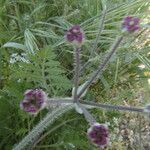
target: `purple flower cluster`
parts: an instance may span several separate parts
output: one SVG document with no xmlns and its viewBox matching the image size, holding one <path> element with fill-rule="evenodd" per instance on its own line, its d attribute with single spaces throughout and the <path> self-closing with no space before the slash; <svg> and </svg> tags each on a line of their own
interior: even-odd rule
<svg viewBox="0 0 150 150">
<path fill-rule="evenodd" d="M 39 110 L 40 110 L 46 106 L 47 94 L 41 89 L 31 89 L 27 90 L 24 94 L 24 98 L 23 100 L 20 104 L 20 108 L 23 110 L 32 114 L 35 114 L 39 112 Z"/>
<path fill-rule="evenodd" d="M 73 26 L 68 30 L 66 32 L 65 36 L 66 40 L 72 43 L 74 43 L 78 45 L 82 44 L 82 43 L 84 39 L 84 34 L 81 30 L 79 25 L 75 25 Z"/>
<path fill-rule="evenodd" d="M 97 146 L 100 146 L 101 148 L 105 147 L 108 143 L 109 142 L 109 138 L 108 127 L 106 125 L 98 124 L 100 123 L 95 123 L 88 129 L 87 134 L 91 142 Z"/>
<path fill-rule="evenodd" d="M 128 31 L 130 33 L 134 32 L 140 29 L 140 24 L 139 26 L 140 20 L 140 19 L 136 17 L 130 16 L 128 16 L 124 18 L 122 25 L 122 27 L 124 31 Z"/>
</svg>

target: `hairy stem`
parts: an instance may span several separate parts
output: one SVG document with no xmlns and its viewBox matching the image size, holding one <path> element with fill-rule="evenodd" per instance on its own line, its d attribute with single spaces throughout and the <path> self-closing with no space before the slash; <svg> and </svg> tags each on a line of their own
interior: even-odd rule
<svg viewBox="0 0 150 150">
<path fill-rule="evenodd" d="M 47 136 L 52 133 L 52 132 L 65 125 L 68 123 L 72 122 L 76 120 L 80 120 L 78 118 L 75 118 L 65 121 L 62 123 L 56 126 L 49 131 L 45 133 L 34 143 L 33 147 L 37 147 L 35 146 L 41 141 Z"/>
<path fill-rule="evenodd" d="M 74 102 L 77 102 L 78 100 L 77 94 L 79 83 L 79 79 L 80 73 L 79 75 L 80 69 L 80 48 L 75 48 L 74 53 L 75 64 L 75 68 L 74 83 L 74 89 L 75 87 L 74 92 L 73 98 L 74 96 Z"/>
<path fill-rule="evenodd" d="M 73 103 L 73 98 L 50 98 L 47 100 L 47 104 L 50 105 L 53 103 L 57 104 L 68 103 Z"/>
<path fill-rule="evenodd" d="M 96 122 L 96 121 L 89 111 L 81 104 L 79 102 L 77 105 L 81 108 L 85 117 L 85 118 L 90 125 L 91 125 Z"/>
<path fill-rule="evenodd" d="M 44 119 L 43 117 L 43 119 L 37 126 L 33 128 L 31 132 L 29 132 L 29 134 L 24 138 L 23 139 L 20 143 L 13 148 L 13 150 L 20 150 L 25 149 L 27 145 L 33 142 L 36 137 L 37 137 L 42 133 L 43 133 L 44 130 L 51 124 L 60 116 L 64 113 L 70 110 L 71 108 L 72 110 L 73 105 L 69 104 L 71 105 L 63 106 L 59 107 L 53 111 L 48 113 Z"/>
<path fill-rule="evenodd" d="M 80 99 L 80 103 L 83 104 L 84 104 L 97 107 L 100 108 L 110 109 L 117 110 L 127 111 L 136 112 L 144 112 L 143 109 L 143 108 L 130 107 L 124 106 L 119 106 L 107 104 L 102 104 L 93 102 L 89 102 L 81 100 Z"/>
<path fill-rule="evenodd" d="M 123 39 L 123 36 L 122 36 L 118 38 L 117 39 L 115 43 L 114 43 L 110 49 L 110 53 L 108 55 L 105 59 L 103 63 L 99 65 L 99 67 L 97 71 L 95 71 L 91 77 L 90 79 L 89 77 L 89 79 L 78 95 L 79 99 L 80 97 L 84 92 L 92 83 L 96 78 L 100 72 L 101 74 L 102 72 L 110 59 L 113 55 L 116 50 Z"/>
<path fill-rule="evenodd" d="M 92 102 L 80 100 L 80 103 L 86 106 L 92 106 L 90 107 L 91 109 L 93 105 L 93 109 L 95 107 L 109 109 L 119 110 L 128 111 L 139 112 L 144 112 L 143 110 L 145 109 L 143 108 L 131 107 L 123 106 L 119 106 L 108 104 L 103 104 Z M 54 98 L 56 99 L 51 98 L 50 100 L 49 98 L 47 102 L 49 106 L 51 103 L 57 103 L 59 104 L 66 103 L 70 104 L 68 103 L 73 103 L 72 98 L 62 98 L 58 99 Z"/>
</svg>

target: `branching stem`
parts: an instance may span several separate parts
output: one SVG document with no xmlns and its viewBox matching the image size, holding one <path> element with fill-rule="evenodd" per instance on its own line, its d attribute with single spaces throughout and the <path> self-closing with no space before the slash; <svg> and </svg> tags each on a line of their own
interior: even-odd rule
<svg viewBox="0 0 150 150">
<path fill-rule="evenodd" d="M 130 107 L 126 106 L 118 106 L 109 104 L 105 104 L 97 103 L 89 101 L 79 100 L 80 101 L 76 104 L 80 105 L 78 106 L 82 108 L 84 104 L 84 106 L 92 106 L 98 108 L 110 109 L 115 110 L 131 111 L 132 112 L 144 112 L 144 108 L 131 107 L 130 105 Z M 50 105 L 52 103 L 56 103 L 60 104 L 65 103 L 63 104 L 69 103 L 67 104 L 72 103 L 73 103 L 72 98 L 62 98 L 58 99 L 54 98 L 53 99 L 49 99 L 48 101 L 48 105 Z M 82 107 L 81 105 L 82 104 Z"/>
</svg>

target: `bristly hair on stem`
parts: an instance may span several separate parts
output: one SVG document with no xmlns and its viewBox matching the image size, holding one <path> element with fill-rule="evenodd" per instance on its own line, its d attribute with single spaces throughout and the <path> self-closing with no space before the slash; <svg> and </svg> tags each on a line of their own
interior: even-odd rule
<svg viewBox="0 0 150 150">
<path fill-rule="evenodd" d="M 137 112 L 144 112 L 144 108 L 131 107 L 114 105 L 107 104 L 103 104 L 92 102 L 80 100 L 80 103 L 83 104 L 93 106 L 98 108 L 102 108 L 116 110 L 126 111 Z"/>
<path fill-rule="evenodd" d="M 123 39 L 123 36 L 121 36 L 117 38 L 117 39 L 110 49 L 110 53 L 108 55 L 105 59 L 103 63 L 99 65 L 99 67 L 97 71 L 95 71 L 91 77 L 90 79 L 89 77 L 89 79 L 78 95 L 79 98 L 84 92 L 92 83 L 96 78 L 98 75 L 98 74 L 102 73 L 102 72 L 105 68 L 110 59 L 113 55 L 117 49 L 119 45 Z"/>
<path fill-rule="evenodd" d="M 116 107 L 116 105 L 106 104 L 97 103 L 92 101 L 79 100 L 79 102 L 77 103 L 80 107 L 81 103 L 83 107 L 84 106 L 86 108 L 97 108 L 110 109 L 114 110 L 127 111 L 136 112 L 143 113 L 145 112 L 145 108 L 141 107 L 141 108 L 125 106 L 121 106 L 117 105 Z M 73 103 L 72 99 L 69 100 L 69 99 L 62 98 L 58 99 L 52 98 L 54 99 L 50 99 L 47 101 L 48 105 L 51 105 L 52 103 L 61 105 L 62 104 L 66 104 Z"/>
<path fill-rule="evenodd" d="M 63 103 L 65 104 L 69 103 L 73 103 L 73 98 L 68 97 L 66 98 L 48 98 L 47 101 L 47 106 L 52 104 L 52 103 L 61 105 Z"/>
<path fill-rule="evenodd" d="M 74 92 L 73 99 L 74 97 L 74 102 L 78 102 L 77 92 L 78 90 L 79 84 L 80 70 L 80 52 L 81 48 L 79 47 L 75 47 L 74 50 L 74 62 L 75 60 L 74 65 L 75 65 L 74 68 L 75 72 L 74 77 Z"/>
<path fill-rule="evenodd" d="M 54 111 L 48 113 L 44 119 L 43 117 L 43 120 L 39 122 L 39 124 L 34 127 L 30 133 L 29 131 L 29 134 L 25 136 L 21 142 L 12 149 L 15 150 L 21 150 L 25 149 L 28 144 L 29 144 L 45 130 L 50 125 L 60 116 L 66 112 L 72 109 L 73 107 L 73 106 L 71 103 L 70 105 L 64 106 L 59 107 L 54 110 Z"/>
<path fill-rule="evenodd" d="M 97 122 L 96 121 L 95 119 L 91 114 L 85 107 L 85 106 L 80 103 L 77 103 L 77 104 L 82 110 L 86 120 L 89 124 L 90 125 L 92 125 Z"/>
</svg>

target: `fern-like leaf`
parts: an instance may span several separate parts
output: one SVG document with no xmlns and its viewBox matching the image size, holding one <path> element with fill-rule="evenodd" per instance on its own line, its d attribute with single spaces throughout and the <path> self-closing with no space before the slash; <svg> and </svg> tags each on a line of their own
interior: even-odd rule
<svg viewBox="0 0 150 150">
<path fill-rule="evenodd" d="M 26 82 L 34 83 L 35 86 L 38 87 L 45 89 L 48 93 L 52 93 L 49 95 L 58 95 L 63 94 L 65 90 L 69 89 L 71 87 L 71 83 L 64 74 L 65 72 L 62 68 L 59 62 L 55 60 L 56 57 L 54 53 L 50 47 L 48 47 L 39 51 L 34 55 L 30 54 L 28 54 L 28 58 L 30 63 L 20 62 L 11 66 L 12 72 L 12 78 L 24 80 L 28 81 Z"/>
</svg>

